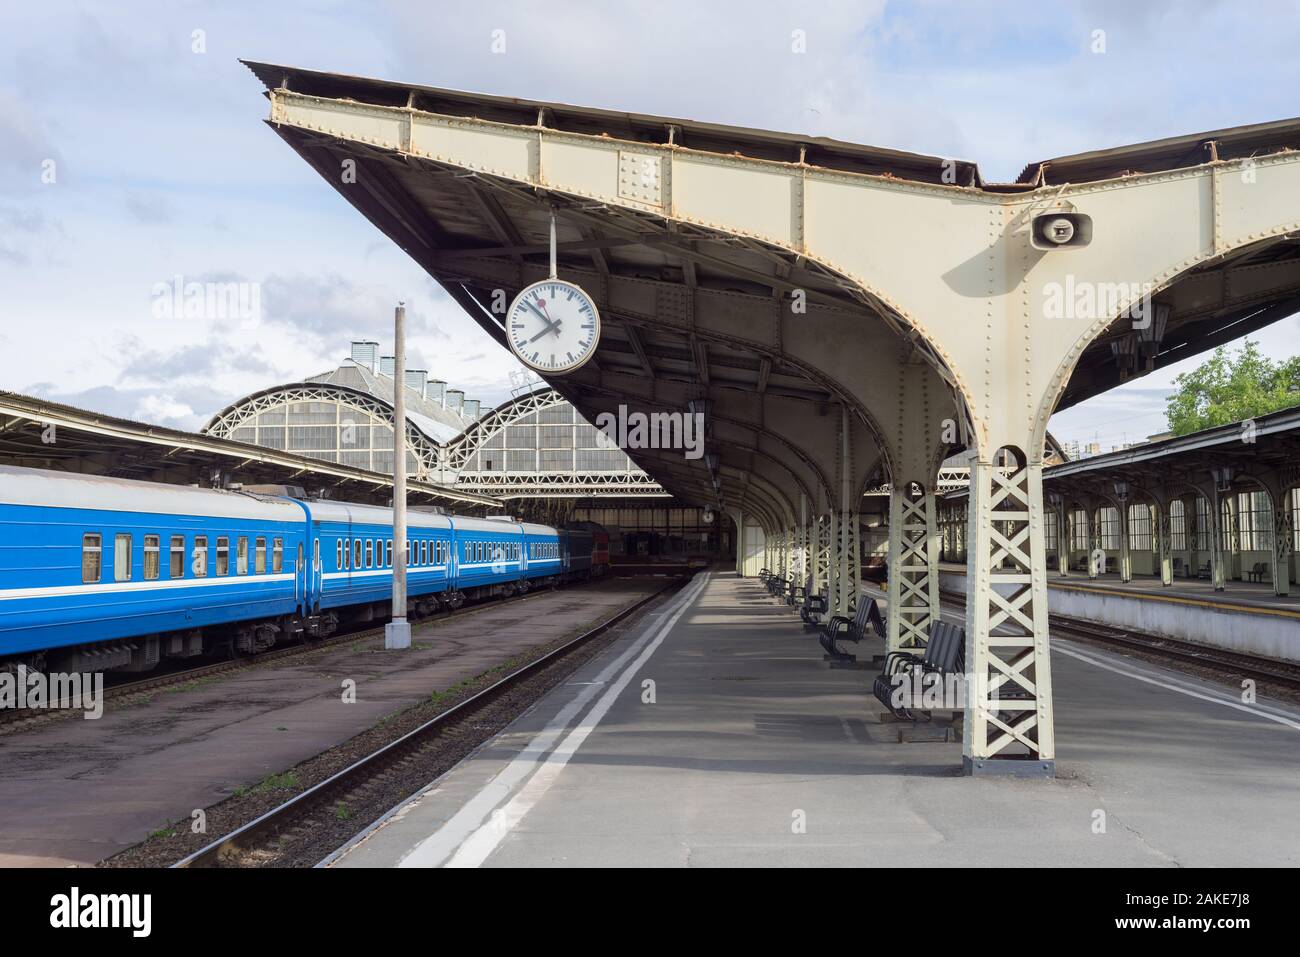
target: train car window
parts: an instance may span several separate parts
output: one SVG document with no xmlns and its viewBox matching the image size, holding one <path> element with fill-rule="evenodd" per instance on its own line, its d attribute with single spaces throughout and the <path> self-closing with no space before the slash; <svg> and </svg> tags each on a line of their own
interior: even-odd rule
<svg viewBox="0 0 1300 957">
<path fill-rule="evenodd" d="M 254 561 L 254 574 L 266 574 L 266 539 L 263 537 L 258 537 L 255 542 Z"/>
<path fill-rule="evenodd" d="M 336 540 L 336 567 L 341 570 L 343 567 L 343 543 L 342 539 Z"/>
<path fill-rule="evenodd" d="M 362 540 L 358 539 L 353 540 L 353 551 L 352 564 L 354 569 L 361 569 L 363 566 L 363 545 Z"/>
<path fill-rule="evenodd" d="M 149 580 L 158 579 L 160 574 L 160 537 L 156 535 L 144 535 L 144 579 Z"/>
<path fill-rule="evenodd" d="M 236 574 L 241 575 L 248 575 L 249 568 L 248 540 L 246 536 L 242 536 L 237 539 L 236 560 Z"/>
<path fill-rule="evenodd" d="M 373 550 L 373 540 L 367 539 L 364 540 L 365 562 L 365 567 L 369 568 L 373 567 L 373 561 L 374 557 Z"/>
<path fill-rule="evenodd" d="M 184 575 L 185 540 L 183 535 L 171 536 L 170 545 L 169 568 L 169 577 L 175 579 L 182 579 Z"/>
<path fill-rule="evenodd" d="M 195 536 L 192 563 L 192 570 L 194 577 L 200 578 L 208 576 L 208 538 L 204 536 Z"/>
<path fill-rule="evenodd" d="M 101 570 L 101 536 L 97 534 L 84 534 L 82 550 L 82 569 L 83 583 L 95 583 L 100 580 Z"/>
<path fill-rule="evenodd" d="M 132 536 L 128 534 L 119 534 L 115 536 L 114 549 L 114 577 L 116 581 L 130 581 L 132 576 Z"/>
<path fill-rule="evenodd" d="M 216 561 L 215 574 L 218 576 L 224 576 L 229 574 L 229 539 L 223 536 L 216 539 Z"/>
<path fill-rule="evenodd" d="M 390 539 L 386 541 L 385 548 L 385 562 L 386 566 L 391 568 L 393 564 L 393 541 Z"/>
<path fill-rule="evenodd" d="M 283 542 L 282 538 L 277 537 L 273 539 L 272 572 L 277 574 L 281 572 L 283 567 Z"/>
</svg>

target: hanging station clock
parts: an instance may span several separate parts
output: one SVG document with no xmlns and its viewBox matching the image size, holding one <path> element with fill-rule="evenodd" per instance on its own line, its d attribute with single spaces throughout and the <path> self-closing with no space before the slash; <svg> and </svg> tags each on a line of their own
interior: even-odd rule
<svg viewBox="0 0 1300 957">
<path fill-rule="evenodd" d="M 581 287 L 557 278 L 549 278 L 527 286 L 515 297 L 506 314 L 506 332 L 511 349 L 525 365 L 543 375 L 567 374 L 583 366 L 595 353 L 600 338 L 600 319 L 595 303 Z"/>
</svg>

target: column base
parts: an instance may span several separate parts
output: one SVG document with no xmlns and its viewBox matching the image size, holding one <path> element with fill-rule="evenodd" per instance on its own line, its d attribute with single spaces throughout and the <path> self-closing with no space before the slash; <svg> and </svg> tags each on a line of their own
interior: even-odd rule
<svg viewBox="0 0 1300 957">
<path fill-rule="evenodd" d="M 1055 760 L 1016 758 L 992 758 L 976 759 L 963 755 L 962 773 L 967 776 L 1008 777 L 1031 779 L 1053 779 L 1055 775 Z"/>
<path fill-rule="evenodd" d="M 390 650 L 407 649 L 411 647 L 411 633 L 409 621 L 403 619 L 388 622 L 385 626 L 385 649 Z"/>
</svg>

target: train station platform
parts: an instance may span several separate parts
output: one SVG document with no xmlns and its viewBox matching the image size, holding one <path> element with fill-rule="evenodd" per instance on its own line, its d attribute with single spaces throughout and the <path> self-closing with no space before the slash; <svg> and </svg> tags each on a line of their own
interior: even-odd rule
<svg viewBox="0 0 1300 957">
<path fill-rule="evenodd" d="M 1052 613 L 1240 653 L 1251 654 L 1282 661 L 1300 662 L 1300 595 L 1277 596 L 1271 583 L 1230 581 L 1225 591 L 1215 591 L 1210 580 L 1178 578 L 1165 588 L 1157 576 L 1138 576 L 1124 583 L 1116 573 L 1101 574 L 1095 580 L 1080 572 L 1064 579 L 1048 571 L 1048 604 Z M 965 593 L 966 565 L 945 563 L 940 565 L 940 587 L 943 591 Z"/>
<path fill-rule="evenodd" d="M 711 571 L 700 575 L 659 613 L 606 649 L 511 726 L 326 862 L 332 866 L 761 866 L 1125 865 L 1156 866 L 1296 865 L 1300 860 L 1300 708 L 1270 703 L 1243 705 L 1234 690 L 1063 640 L 1053 641 L 1058 777 L 1044 781 L 960 776 L 960 742 L 898 742 L 897 725 L 880 724 L 869 671 L 829 669 L 815 637 L 788 607 L 776 604 L 757 581 Z"/>
</svg>

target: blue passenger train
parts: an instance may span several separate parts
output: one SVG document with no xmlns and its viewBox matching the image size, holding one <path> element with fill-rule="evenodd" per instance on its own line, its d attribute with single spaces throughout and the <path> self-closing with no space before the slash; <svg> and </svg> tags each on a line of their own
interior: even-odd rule
<svg viewBox="0 0 1300 957">
<path fill-rule="evenodd" d="M 205 489 L 15 467 L 0 467 L 0 669 L 21 664 L 40 670 L 150 670 L 164 657 L 257 653 L 291 637 L 325 637 L 344 624 L 389 618 L 394 547 L 391 509 L 251 491 Z M 592 533 L 507 520 L 451 516 L 414 508 L 408 510 L 408 615 L 416 617 L 459 606 L 466 600 L 518 592 L 592 575 Z"/>
</svg>

